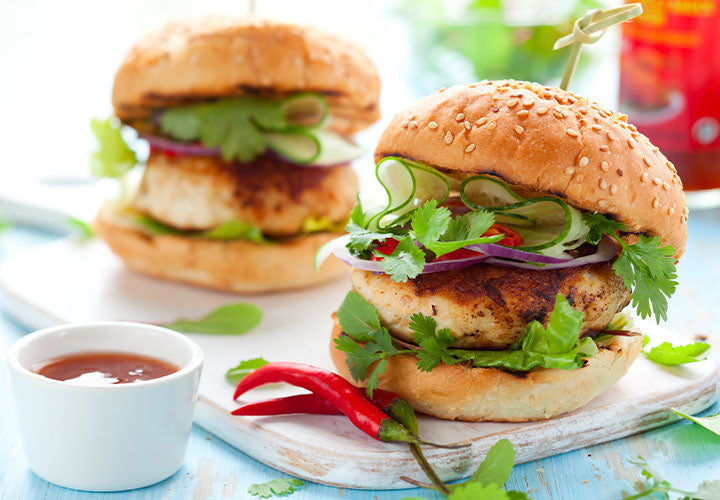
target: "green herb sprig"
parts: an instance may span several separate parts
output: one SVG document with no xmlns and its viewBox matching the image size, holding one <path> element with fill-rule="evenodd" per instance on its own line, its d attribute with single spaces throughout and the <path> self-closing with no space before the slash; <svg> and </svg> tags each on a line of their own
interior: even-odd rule
<svg viewBox="0 0 720 500">
<path fill-rule="evenodd" d="M 584 214 L 584 221 L 591 228 L 586 240 L 591 244 L 597 244 L 603 235 L 607 235 L 616 241 L 621 247 L 620 255 L 613 265 L 613 271 L 623 279 L 624 285 L 628 290 L 632 290 L 631 303 L 643 319 L 654 314 L 657 322 L 667 319 L 668 298 L 674 293 L 677 285 L 677 272 L 675 266 L 675 249 L 670 245 L 662 246 L 658 236 L 650 237 L 640 235 L 636 243 L 628 244 L 619 235 L 627 229 L 623 223 L 610 220 L 602 214 Z"/>
<path fill-rule="evenodd" d="M 250 485 L 248 489 L 248 494 L 262 498 L 269 498 L 273 496 L 286 496 L 292 494 L 305 484 L 301 480 L 294 478 L 278 478 L 262 483 L 255 483 Z"/>
<path fill-rule="evenodd" d="M 669 342 L 664 342 L 654 347 L 648 351 L 644 349 L 650 341 L 649 336 L 643 335 L 643 353 L 647 359 L 656 363 L 671 366 L 685 364 L 705 360 L 709 354 L 711 348 L 710 344 L 703 342 L 695 342 L 690 344 L 675 346 Z"/>
<path fill-rule="evenodd" d="M 256 305 L 248 303 L 235 303 L 221 306 L 203 317 L 196 319 L 181 319 L 165 324 L 158 325 L 183 333 L 227 335 L 244 334 L 256 327 L 262 319 L 262 311 Z"/>
<path fill-rule="evenodd" d="M 683 500 L 717 500 L 720 496 L 720 481 L 716 480 L 703 482 L 695 492 L 689 492 L 675 488 L 666 480 L 661 477 L 649 466 L 647 462 L 642 456 L 638 456 L 638 460 L 629 462 L 641 469 L 644 480 L 641 486 L 644 489 L 635 494 L 624 497 L 624 500 L 632 500 L 642 498 L 647 498 L 668 499 L 671 492 L 683 495 Z"/>
</svg>

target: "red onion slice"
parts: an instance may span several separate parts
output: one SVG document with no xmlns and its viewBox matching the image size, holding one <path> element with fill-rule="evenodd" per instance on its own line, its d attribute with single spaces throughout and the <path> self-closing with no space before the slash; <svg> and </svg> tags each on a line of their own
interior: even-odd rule
<svg viewBox="0 0 720 500">
<path fill-rule="evenodd" d="M 491 256 L 479 254 L 476 256 L 462 259 L 432 262 L 426 263 L 421 274 L 427 274 L 437 272 L 449 271 L 466 267 L 485 261 L 491 258 Z M 383 269 L 380 261 L 372 261 L 359 258 L 351 255 L 347 248 L 341 247 L 333 250 L 333 254 L 339 259 L 354 268 L 381 274 L 385 274 L 385 270 Z"/>
<path fill-rule="evenodd" d="M 616 243 L 605 236 L 600 242 L 598 246 L 597 251 L 593 254 L 568 260 L 560 263 L 552 263 L 539 266 L 526 262 L 520 262 L 502 259 L 503 258 L 494 257 L 487 260 L 487 264 L 508 267 L 537 270 L 549 270 L 574 267 L 591 264 L 609 261 L 617 255 L 618 249 Z"/>
<path fill-rule="evenodd" d="M 171 153 L 184 156 L 200 156 L 204 157 L 221 156 L 221 151 L 219 147 L 211 148 L 204 146 L 199 143 L 190 143 L 178 142 L 162 137 L 151 134 L 142 133 L 138 136 L 148 141 L 151 147 L 156 148 Z"/>
<path fill-rule="evenodd" d="M 530 252 L 520 250 L 510 247 L 494 244 L 477 244 L 473 245 L 469 245 L 463 248 L 480 252 L 495 257 L 547 264 L 556 264 L 565 263 L 574 259 L 570 256 L 566 257 L 556 257 Z"/>
</svg>

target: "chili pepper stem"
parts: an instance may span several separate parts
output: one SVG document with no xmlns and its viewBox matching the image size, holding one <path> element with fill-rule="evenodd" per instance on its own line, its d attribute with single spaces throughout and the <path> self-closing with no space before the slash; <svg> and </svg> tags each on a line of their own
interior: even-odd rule
<svg viewBox="0 0 720 500">
<path fill-rule="evenodd" d="M 436 489 L 446 496 L 448 496 L 451 492 L 449 488 L 443 483 L 425 457 L 419 445 L 418 444 L 410 443 L 409 448 L 415 459 Z"/>
</svg>

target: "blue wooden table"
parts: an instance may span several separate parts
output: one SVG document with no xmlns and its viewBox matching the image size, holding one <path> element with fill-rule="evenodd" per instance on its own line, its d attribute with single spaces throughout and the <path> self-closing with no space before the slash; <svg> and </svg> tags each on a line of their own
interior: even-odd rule
<svg viewBox="0 0 720 500">
<path fill-rule="evenodd" d="M 657 430 L 515 467 L 507 487 L 527 492 L 534 499 L 617 499 L 637 491 L 635 483 L 641 476 L 638 468 L 628 462 L 640 455 L 644 456 L 656 471 L 666 477 L 676 487 L 690 490 L 704 480 L 720 478 L 720 437 L 696 425 L 683 421 Z M 152 499 L 238 499 L 253 498 L 247 493 L 248 485 L 287 476 L 258 462 L 196 426 L 193 429 L 183 467 L 172 477 L 156 485 L 138 490 L 109 494 L 84 493 L 55 486 L 35 476 L 28 468 L 19 437 L 8 379 L 5 354 L 10 344 L 27 332 L 25 328 L 10 321 L 6 315 L 0 315 L 0 400 L 3 404 L 0 413 L 0 500 L 40 499 L 63 500 L 96 500 L 110 498 L 121 500 Z M 671 302 L 668 326 L 672 329 L 717 340 L 720 336 L 720 271 L 717 258 L 720 247 L 720 210 L 692 213 L 689 224 L 690 236 L 687 252 L 679 266 L 680 287 Z M 308 483 L 290 499 L 399 499 L 412 496 L 436 498 L 440 496 L 422 490 L 380 491 L 345 490 Z M 0 261 L 31 247 L 50 241 L 58 236 L 16 226 L 0 235 Z M 705 413 L 718 413 L 717 404 Z"/>
</svg>

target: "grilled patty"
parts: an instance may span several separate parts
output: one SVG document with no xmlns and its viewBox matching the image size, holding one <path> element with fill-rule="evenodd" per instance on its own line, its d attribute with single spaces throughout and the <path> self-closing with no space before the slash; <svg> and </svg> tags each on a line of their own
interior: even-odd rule
<svg viewBox="0 0 720 500">
<path fill-rule="evenodd" d="M 153 153 L 149 157 L 141 185 L 132 203 L 133 208 L 169 226 L 184 230 L 201 230 L 215 228 L 230 220 L 238 220 L 256 225 L 267 235 L 279 237 L 299 234 L 307 218 L 325 218 L 332 222 L 342 222 L 346 220 L 354 204 L 357 190 L 357 177 L 349 165 L 327 168 L 300 167 L 269 156 L 260 157 L 249 164 L 226 163 L 217 158 L 187 157 L 170 156 L 160 153 Z"/>
<path fill-rule="evenodd" d="M 459 348 L 480 349 L 506 349 L 519 337 L 528 322 L 536 319 L 546 325 L 554 306 L 556 293 L 566 296 L 573 307 L 584 314 L 583 333 L 597 332 L 605 328 L 615 314 L 628 304 L 630 293 L 612 269 L 612 261 L 565 269 L 536 271 L 480 264 L 452 271 L 421 275 L 404 283 L 396 283 L 386 275 L 375 275 L 366 271 L 354 270 L 352 276 L 353 289 L 376 307 L 383 323 L 395 337 L 412 342 L 412 332 L 409 327 L 410 316 L 417 312 L 436 318 L 439 328 L 449 328 L 457 340 L 454 346 Z"/>
</svg>

